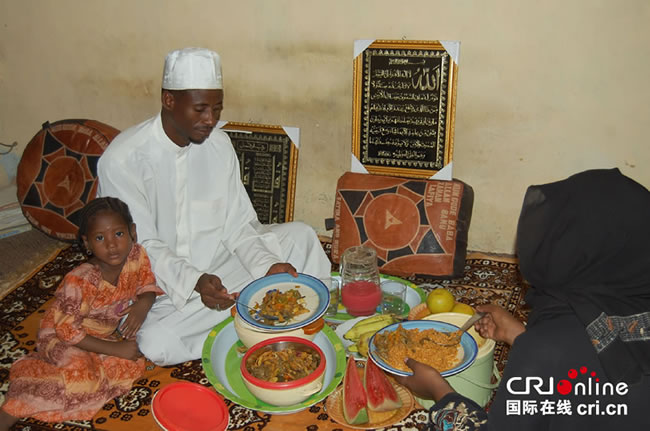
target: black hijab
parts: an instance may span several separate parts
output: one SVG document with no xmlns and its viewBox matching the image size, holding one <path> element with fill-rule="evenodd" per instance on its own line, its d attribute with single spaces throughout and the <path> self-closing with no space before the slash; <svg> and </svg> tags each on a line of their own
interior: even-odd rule
<svg viewBox="0 0 650 431">
<path fill-rule="evenodd" d="M 534 287 L 529 296 L 533 309 L 529 325 L 542 318 L 561 312 L 574 312 L 584 325 L 604 369 L 611 381 L 637 382 L 643 374 L 650 374 L 650 191 L 624 175 L 618 169 L 585 171 L 558 182 L 529 187 L 525 196 L 517 230 L 517 247 L 522 275 Z"/>
</svg>

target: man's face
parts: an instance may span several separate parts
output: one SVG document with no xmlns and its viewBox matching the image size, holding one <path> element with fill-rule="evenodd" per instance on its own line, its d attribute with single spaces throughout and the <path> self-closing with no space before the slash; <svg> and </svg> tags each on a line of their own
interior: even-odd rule
<svg viewBox="0 0 650 431">
<path fill-rule="evenodd" d="M 190 142 L 198 144 L 202 143 L 210 134 L 218 122 L 223 106 L 223 90 L 191 90 L 173 91 L 163 90 L 162 94 L 163 120 L 163 127 L 167 135 L 179 146 L 187 146 Z"/>
</svg>

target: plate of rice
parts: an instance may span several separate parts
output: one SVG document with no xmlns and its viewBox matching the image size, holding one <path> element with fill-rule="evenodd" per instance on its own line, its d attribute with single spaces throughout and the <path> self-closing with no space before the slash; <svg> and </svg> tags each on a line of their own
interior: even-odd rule
<svg viewBox="0 0 650 431">
<path fill-rule="evenodd" d="M 414 374 L 404 362 L 408 357 L 431 366 L 437 370 L 444 378 L 461 372 L 473 364 L 477 356 L 478 348 L 476 341 L 466 332 L 462 334 L 459 344 L 451 346 L 441 346 L 435 342 L 444 343 L 448 342 L 450 334 L 459 330 L 458 326 L 446 322 L 431 320 L 413 320 L 390 325 L 382 329 L 372 336 L 369 343 L 369 356 L 380 368 L 389 373 L 400 376 L 408 376 Z"/>
</svg>

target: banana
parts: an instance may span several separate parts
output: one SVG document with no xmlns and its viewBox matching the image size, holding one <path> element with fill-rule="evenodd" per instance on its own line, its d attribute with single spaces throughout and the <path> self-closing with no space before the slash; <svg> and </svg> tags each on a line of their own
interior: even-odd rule
<svg viewBox="0 0 650 431">
<path fill-rule="evenodd" d="M 354 344 L 357 346 L 357 352 L 361 354 L 362 356 L 367 357 L 368 353 L 369 345 L 370 338 L 379 330 L 383 328 L 378 329 L 373 327 L 374 328 L 368 328 L 368 330 L 360 334 L 358 341 Z"/>
<path fill-rule="evenodd" d="M 357 344 L 353 344 L 348 347 L 348 351 L 353 352 L 358 352 L 358 348 Z"/>
<path fill-rule="evenodd" d="M 384 325 L 388 323 L 383 323 L 389 321 L 390 316 L 381 315 L 377 315 L 359 321 L 351 328 L 344 334 L 344 338 L 349 340 L 356 341 L 362 333 L 367 331 L 366 327 L 375 327 L 379 324 Z"/>
<path fill-rule="evenodd" d="M 377 315 L 359 321 L 343 335 L 346 340 L 357 341 L 362 334 L 371 330 L 378 331 L 378 330 L 395 322 L 393 315 Z"/>
<path fill-rule="evenodd" d="M 377 331 L 369 331 L 364 333 L 360 336 L 359 340 L 356 345 L 358 350 L 358 353 L 363 356 L 366 357 L 368 356 L 369 346 L 369 341 L 372 336 Z"/>
</svg>

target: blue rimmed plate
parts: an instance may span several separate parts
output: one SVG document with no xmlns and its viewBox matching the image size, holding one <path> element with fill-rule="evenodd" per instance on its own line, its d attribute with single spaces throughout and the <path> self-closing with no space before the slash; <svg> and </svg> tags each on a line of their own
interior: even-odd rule
<svg viewBox="0 0 650 431">
<path fill-rule="evenodd" d="M 394 375 L 403 376 L 409 376 L 413 373 L 404 371 L 392 367 L 384 361 L 377 351 L 375 343 L 375 337 L 379 334 L 395 331 L 400 324 L 405 330 L 417 329 L 422 330 L 433 329 L 442 332 L 453 332 L 459 330 L 458 326 L 446 322 L 431 320 L 412 320 L 390 325 L 382 329 L 372 336 L 369 342 L 369 355 L 378 366 L 385 371 Z M 478 347 L 476 341 L 466 331 L 461 338 L 457 357 L 458 361 L 454 367 L 439 373 L 444 377 L 451 376 L 461 372 L 471 366 L 475 360 L 478 352 Z"/>
<path fill-rule="evenodd" d="M 274 289 L 284 292 L 296 288 L 304 298 L 304 305 L 309 311 L 295 317 L 287 323 L 267 324 L 260 322 L 250 314 L 250 310 L 237 302 L 236 311 L 243 320 L 255 328 L 265 331 L 285 330 L 300 328 L 308 325 L 323 316 L 327 309 L 330 298 L 329 290 L 322 281 L 309 275 L 300 273 L 295 277 L 287 273 L 280 273 L 263 277 L 248 284 L 240 293 L 238 301 L 250 307 L 261 304 L 267 292 Z"/>
</svg>

